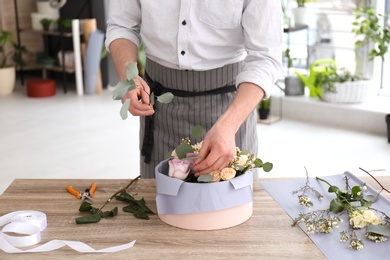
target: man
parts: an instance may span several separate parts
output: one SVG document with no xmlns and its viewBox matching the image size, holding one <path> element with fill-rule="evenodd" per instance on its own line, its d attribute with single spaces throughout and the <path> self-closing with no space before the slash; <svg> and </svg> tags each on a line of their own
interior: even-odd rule
<svg viewBox="0 0 390 260">
<path fill-rule="evenodd" d="M 136 79 L 137 89 L 126 94 L 131 101 L 129 112 L 135 116 L 141 116 L 140 144 L 142 148 L 141 174 L 142 178 L 154 178 L 154 167 L 181 142 L 181 138 L 188 137 L 194 125 L 201 125 L 206 131 L 200 153 L 201 158 L 196 161 L 194 169 L 197 175 L 209 173 L 215 170 L 224 168 L 234 156 L 236 147 L 256 153 L 258 148 L 256 132 L 256 113 L 255 108 L 261 99 L 269 97 L 272 87 L 280 75 L 281 69 L 282 42 L 281 3 L 277 0 L 161 0 L 157 1 L 139 0 L 110 0 L 106 47 L 111 53 L 116 69 L 121 80 L 126 79 L 125 71 L 128 64 L 137 60 L 138 47 L 141 41 L 145 43 L 145 51 L 147 56 L 146 73 L 146 81 L 141 78 Z M 156 104 L 151 108 L 149 97 L 150 87 L 171 91 L 175 96 L 170 104 Z"/>
</svg>

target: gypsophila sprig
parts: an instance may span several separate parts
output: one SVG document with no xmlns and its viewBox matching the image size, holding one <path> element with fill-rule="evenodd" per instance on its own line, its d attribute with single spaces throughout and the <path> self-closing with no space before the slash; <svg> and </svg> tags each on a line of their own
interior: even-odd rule
<svg viewBox="0 0 390 260">
<path fill-rule="evenodd" d="M 312 200 L 307 196 L 306 192 L 309 191 L 313 193 L 317 198 L 320 202 L 322 200 L 323 196 L 323 195 L 314 188 L 310 186 L 309 176 L 306 168 L 305 166 L 306 176 L 306 181 L 305 186 L 302 187 L 292 192 L 294 194 L 300 193 L 298 196 L 299 204 L 304 206 L 308 208 L 310 211 L 310 209 L 314 204 Z"/>
<path fill-rule="evenodd" d="M 361 185 L 350 186 L 348 176 L 344 177 L 345 186 L 341 188 L 334 185 L 322 178 L 316 177 L 317 182 L 328 184 L 328 193 L 332 194 L 336 197 L 331 200 L 328 208 L 310 211 L 311 208 L 314 204 L 308 196 L 307 191 L 313 192 L 318 200 L 322 200 L 322 196 L 315 188 L 311 187 L 307 170 L 306 171 L 306 182 L 304 186 L 297 190 L 293 191 L 293 194 L 298 194 L 299 204 L 308 208 L 308 212 L 301 213 L 293 220 L 292 227 L 302 223 L 308 234 L 321 233 L 331 233 L 334 228 L 338 228 L 344 217 L 348 218 L 349 229 L 340 232 L 340 242 L 348 242 L 348 249 L 360 250 L 364 248 L 364 244 L 363 239 L 377 243 L 385 242 L 390 234 L 390 228 L 389 217 L 383 212 L 372 207 L 382 190 L 390 193 L 378 180 L 367 171 L 361 169 L 374 179 L 381 187 L 381 190 L 376 194 L 367 194 L 367 187 L 365 183 Z M 360 237 L 355 231 L 365 228 L 364 237 Z"/>
</svg>

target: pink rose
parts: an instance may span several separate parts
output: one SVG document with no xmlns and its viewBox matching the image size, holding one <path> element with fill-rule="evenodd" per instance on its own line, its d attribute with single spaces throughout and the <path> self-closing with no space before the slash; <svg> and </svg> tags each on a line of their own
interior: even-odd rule
<svg viewBox="0 0 390 260">
<path fill-rule="evenodd" d="M 169 165 L 169 176 L 175 178 L 177 178 L 183 180 L 187 177 L 191 169 L 191 162 L 188 160 L 173 159 L 168 161 Z"/>
</svg>

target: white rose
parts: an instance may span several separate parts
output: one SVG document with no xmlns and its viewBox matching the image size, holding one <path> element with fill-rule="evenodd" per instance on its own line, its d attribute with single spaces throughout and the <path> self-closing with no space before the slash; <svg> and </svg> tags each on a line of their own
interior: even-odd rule
<svg viewBox="0 0 390 260">
<path fill-rule="evenodd" d="M 364 210 L 362 214 L 364 219 L 368 224 L 377 225 L 382 223 L 382 218 L 375 215 L 375 213 L 370 210 Z"/>
<path fill-rule="evenodd" d="M 241 166 L 245 166 L 247 161 L 248 161 L 248 156 L 246 155 L 241 155 L 237 158 L 236 163 L 236 164 Z"/>
<path fill-rule="evenodd" d="M 223 168 L 225 169 L 221 170 L 221 176 L 222 180 L 229 180 L 235 177 L 236 173 L 236 171 L 234 169 L 230 168 Z"/>
</svg>

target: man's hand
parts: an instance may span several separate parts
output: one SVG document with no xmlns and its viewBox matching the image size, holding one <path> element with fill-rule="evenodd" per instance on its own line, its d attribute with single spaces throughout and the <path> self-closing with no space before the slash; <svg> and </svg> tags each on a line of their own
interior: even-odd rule
<svg viewBox="0 0 390 260">
<path fill-rule="evenodd" d="M 150 104 L 150 88 L 146 82 L 140 77 L 139 77 L 135 79 L 134 80 L 136 86 L 136 90 L 128 91 L 125 96 L 122 100 L 122 104 L 126 99 L 130 99 L 130 101 L 129 112 L 134 116 L 149 116 L 154 114 L 154 110 L 152 106 Z"/>
<path fill-rule="evenodd" d="M 206 174 L 210 173 L 215 170 L 221 170 L 226 167 L 236 154 L 235 133 L 233 130 L 223 126 L 216 123 L 208 132 L 203 140 L 202 147 L 199 154 L 201 158 L 196 161 L 194 169 L 196 177 L 202 174 Z"/>
</svg>

